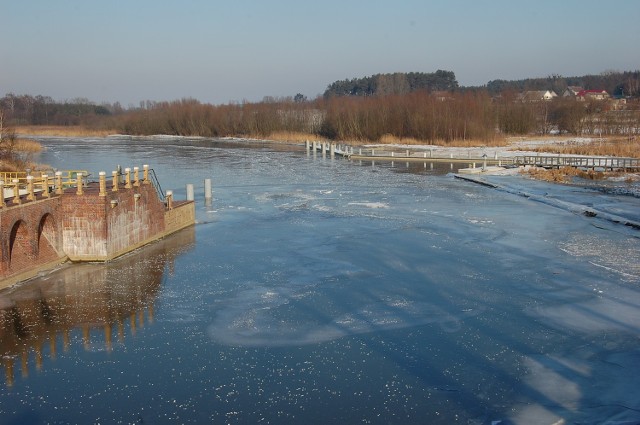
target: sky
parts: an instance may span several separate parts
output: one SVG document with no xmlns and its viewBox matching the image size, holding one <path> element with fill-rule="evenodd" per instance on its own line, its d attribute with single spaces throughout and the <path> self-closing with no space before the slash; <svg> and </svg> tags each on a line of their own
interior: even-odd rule
<svg viewBox="0 0 640 425">
<path fill-rule="evenodd" d="M 265 96 L 282 97 L 300 93 L 311 99 L 322 94 L 331 82 L 383 73 L 453 71 L 461 86 L 483 85 L 494 79 L 520 79 L 553 75 L 578 76 L 612 71 L 634 71 L 640 69 L 640 0 L 317 0 L 0 0 L 0 97 L 8 93 L 50 96 L 57 101 L 85 98 L 96 103 L 120 103 L 123 107 L 136 106 L 143 100 L 161 101 L 191 98 L 211 104 L 262 100 Z"/>
</svg>

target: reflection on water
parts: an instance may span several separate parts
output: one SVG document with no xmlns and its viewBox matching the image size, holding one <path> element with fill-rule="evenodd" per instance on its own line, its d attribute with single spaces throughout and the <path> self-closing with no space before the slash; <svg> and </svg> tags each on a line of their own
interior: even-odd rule
<svg viewBox="0 0 640 425">
<path fill-rule="evenodd" d="M 164 239 L 111 262 L 68 265 L 42 278 L 0 292 L 0 349 L 7 385 L 12 387 L 18 368 L 23 377 L 27 377 L 32 366 L 29 361 L 33 355 L 36 369 L 40 370 L 44 366 L 43 351 L 54 359 L 60 346 L 67 352 L 73 340 L 72 333 L 80 331 L 82 344 L 86 350 L 111 350 L 115 338 L 120 343 L 124 342 L 127 333 L 134 335 L 137 329 L 153 321 L 155 300 L 166 273 L 173 273 L 173 263 L 176 257 L 195 245 L 195 229 L 191 227 Z"/>
</svg>

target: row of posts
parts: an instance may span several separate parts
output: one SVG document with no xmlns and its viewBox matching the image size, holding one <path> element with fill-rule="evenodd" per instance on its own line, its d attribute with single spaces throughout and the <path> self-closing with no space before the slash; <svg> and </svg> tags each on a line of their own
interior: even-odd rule
<svg viewBox="0 0 640 425">
<path fill-rule="evenodd" d="M 134 167 L 133 171 L 129 168 L 125 168 L 124 173 L 124 188 L 129 189 L 133 187 L 138 187 L 141 183 L 139 177 L 139 167 Z M 100 189 L 99 196 L 106 196 L 107 192 L 106 177 L 106 173 L 102 170 L 99 174 L 99 185 Z M 117 192 L 119 189 L 120 171 L 112 171 L 112 185 L 111 192 Z M 142 184 L 150 184 L 149 175 L 149 165 L 143 165 L 143 177 Z M 82 195 L 82 188 L 81 181 L 82 175 L 78 172 L 78 187 L 77 194 Z M 132 175 L 133 177 L 133 183 L 132 180 Z"/>
<path fill-rule="evenodd" d="M 57 171 L 53 180 L 49 176 L 45 174 L 41 176 L 41 181 L 37 183 L 41 188 L 41 193 L 44 198 L 50 197 L 49 188 L 52 182 L 54 185 L 54 193 L 60 196 L 63 192 L 63 182 L 62 171 Z M 127 189 L 134 187 L 140 186 L 139 171 L 139 167 L 134 167 L 133 171 L 129 168 L 125 168 L 124 179 L 124 188 Z M 26 201 L 33 201 L 36 199 L 35 190 L 34 176 L 27 175 Z M 11 204 L 18 205 L 22 203 L 19 186 L 19 179 L 12 179 L 13 194 Z M 99 177 L 100 196 L 106 196 L 107 192 L 106 173 L 101 170 Z M 83 174 L 79 172 L 76 175 L 76 195 L 84 195 Z M 112 171 L 112 186 L 111 190 L 115 192 L 119 190 L 119 185 L 120 171 Z M 6 203 L 4 197 L 5 182 L 0 179 L 0 207 L 5 207 Z M 149 184 L 149 165 L 143 165 L 143 184 Z"/>
<path fill-rule="evenodd" d="M 143 165 L 143 177 L 141 182 L 139 178 L 139 167 L 125 168 L 124 173 L 124 188 L 127 189 L 134 187 L 138 187 L 142 184 L 149 184 L 149 165 Z M 50 197 L 49 188 L 52 182 L 51 178 L 46 174 L 41 177 L 42 180 L 38 183 L 41 187 L 42 196 L 46 198 Z M 23 203 L 19 192 L 19 179 L 12 179 L 13 189 L 12 203 L 16 205 Z M 31 201 L 35 200 L 35 188 L 34 177 L 29 175 L 27 178 L 27 200 Z M 62 172 L 57 171 L 53 180 L 54 186 L 54 193 L 59 195 L 63 193 Z M 99 174 L 99 196 L 107 196 L 107 186 L 106 173 L 102 170 Z M 210 205 L 212 201 L 212 184 L 211 179 L 204 179 L 205 193 L 205 204 Z M 119 190 L 121 173 L 118 171 L 112 171 L 112 180 L 111 191 L 116 192 Z M 76 180 L 77 188 L 76 195 L 84 195 L 83 184 L 83 173 L 76 173 Z M 6 207 L 4 196 L 5 183 L 0 179 L 0 207 Z M 187 192 L 187 200 L 193 201 L 195 197 L 193 184 L 187 184 L 186 188 Z M 166 193 L 167 206 L 170 210 L 173 206 L 173 191 L 169 190 Z"/>
<path fill-rule="evenodd" d="M 321 142 L 305 140 L 305 147 L 307 151 L 311 150 L 315 151 L 320 150 L 324 156 L 326 151 L 329 151 L 331 157 L 333 158 L 338 151 L 345 155 L 353 155 L 355 151 L 353 147 L 345 146 L 341 147 L 341 148 L 334 143 Z M 423 151 L 423 158 L 433 158 L 433 149 L 429 149 L 429 152 Z M 381 156 L 386 156 L 395 157 L 396 153 L 392 151 L 389 153 L 382 152 Z M 407 158 L 411 157 L 410 150 L 406 150 L 404 154 Z M 363 153 L 362 148 L 358 148 L 358 155 L 362 157 Z M 375 150 L 371 149 L 370 156 L 375 156 Z M 494 160 L 498 160 L 498 154 L 496 151 L 494 155 Z M 451 152 L 450 159 L 455 158 Z M 486 160 L 486 154 L 482 156 Z"/>
<path fill-rule="evenodd" d="M 344 156 L 345 155 L 354 154 L 353 148 L 349 148 L 347 145 L 340 147 L 334 143 L 320 142 L 315 141 L 311 142 L 307 139 L 305 142 L 305 147 L 307 151 L 311 150 L 315 153 L 317 150 L 321 150 L 323 157 L 325 154 L 325 152 L 329 151 L 330 157 L 334 159 L 336 152 Z"/>
<path fill-rule="evenodd" d="M 204 189 L 205 205 L 211 205 L 212 201 L 212 179 L 204 179 Z M 195 197 L 194 184 L 186 184 L 186 197 L 187 201 L 194 201 Z M 172 191 L 167 191 L 167 198 L 171 192 Z"/>
</svg>

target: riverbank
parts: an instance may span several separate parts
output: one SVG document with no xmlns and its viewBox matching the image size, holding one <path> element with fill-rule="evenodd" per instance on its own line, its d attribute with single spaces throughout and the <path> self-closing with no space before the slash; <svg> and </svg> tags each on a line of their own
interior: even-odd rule
<svg viewBox="0 0 640 425">
<path fill-rule="evenodd" d="M 528 136 L 506 137 L 488 145 L 468 140 L 428 144 L 412 139 L 399 139 L 392 137 L 383 137 L 382 142 L 352 141 L 337 142 L 353 147 L 364 148 L 407 150 L 411 152 L 429 152 L 429 156 L 435 158 L 475 159 L 484 157 L 510 160 L 518 156 L 531 156 L 549 154 L 566 155 L 623 156 L 640 158 L 640 144 L 632 140 L 616 138 L 607 139 L 599 138 L 548 135 L 544 136 Z M 640 173 L 606 172 L 578 172 L 569 168 L 550 170 L 539 168 L 526 168 L 526 175 L 536 179 L 559 183 L 567 183 L 576 178 L 604 181 L 610 180 L 627 182 L 631 184 L 640 182 Z M 61 126 L 22 126 L 15 129 L 22 141 L 27 137 L 95 137 L 100 138 L 119 135 L 116 130 L 90 129 L 78 126 L 67 127 Z M 276 132 L 265 138 L 241 137 L 223 137 L 222 140 L 270 143 L 296 146 L 307 141 L 323 141 L 313 134 L 297 132 Z M 166 135 L 165 138 L 186 139 L 208 139 L 203 137 L 177 136 Z M 154 137 L 160 136 L 130 136 L 135 138 Z"/>
</svg>

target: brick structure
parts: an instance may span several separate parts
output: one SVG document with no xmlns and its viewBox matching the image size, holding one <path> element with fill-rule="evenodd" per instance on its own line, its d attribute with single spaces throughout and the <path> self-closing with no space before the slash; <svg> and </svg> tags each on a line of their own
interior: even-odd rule
<svg viewBox="0 0 640 425">
<path fill-rule="evenodd" d="M 166 204 L 160 199 L 145 170 L 144 178 L 140 181 L 136 167 L 131 182 L 131 174 L 128 170 L 124 186 L 116 179 L 107 185 L 105 173 L 100 172 L 100 181 L 83 184 L 81 174 L 77 179 L 77 186 L 64 188 L 58 183 L 53 194 L 28 190 L 26 194 L 19 197 L 19 202 L 13 202 L 15 197 L 5 201 L 4 206 L 0 206 L 0 288 L 34 276 L 39 272 L 67 260 L 76 261 L 107 261 L 195 223 L 195 207 L 193 202 L 175 202 L 170 198 Z"/>
<path fill-rule="evenodd" d="M 0 209 L 0 280 L 5 277 L 12 276 L 17 281 L 26 278 L 65 260 L 67 256 L 62 252 L 61 224 L 58 213 L 61 198 L 50 198 L 48 199 L 39 199 Z M 5 285 L 0 281 L 0 287 Z"/>
</svg>

